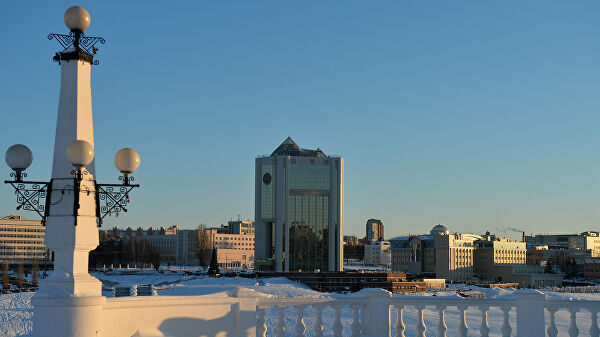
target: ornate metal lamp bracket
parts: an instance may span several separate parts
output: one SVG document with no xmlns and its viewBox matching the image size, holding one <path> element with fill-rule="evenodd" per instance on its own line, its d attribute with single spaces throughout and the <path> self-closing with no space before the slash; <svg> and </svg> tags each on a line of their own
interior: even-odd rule
<svg viewBox="0 0 600 337">
<path fill-rule="evenodd" d="M 57 34 L 53 33 L 49 34 L 47 38 L 51 40 L 55 39 L 64 49 L 53 57 L 53 61 L 61 63 L 61 60 L 82 59 L 88 61 L 94 65 L 99 65 L 99 60 L 92 60 L 98 49 L 95 45 L 98 43 L 105 44 L 105 38 L 93 36 L 87 36 L 82 32 L 76 31 L 72 31 L 68 34 Z M 75 47 L 73 51 L 67 50 L 71 47 Z"/>
<path fill-rule="evenodd" d="M 129 193 L 135 188 L 139 187 L 139 184 L 131 184 L 135 177 L 125 175 L 123 176 L 119 176 L 119 180 L 124 182 L 121 184 L 101 184 L 95 183 L 96 199 L 96 215 L 99 221 L 98 225 L 101 226 L 105 217 L 114 213 L 117 217 L 120 212 L 128 212 L 126 207 L 129 202 Z"/>
<path fill-rule="evenodd" d="M 35 211 L 42 219 L 42 225 L 46 225 L 46 218 L 48 214 L 50 198 L 48 197 L 52 182 L 24 181 L 20 177 L 26 177 L 27 173 L 20 173 L 18 176 L 11 172 L 11 177 L 15 177 L 15 181 L 4 181 L 5 184 L 9 184 L 14 188 L 18 206 L 15 208 L 18 210 Z"/>
</svg>

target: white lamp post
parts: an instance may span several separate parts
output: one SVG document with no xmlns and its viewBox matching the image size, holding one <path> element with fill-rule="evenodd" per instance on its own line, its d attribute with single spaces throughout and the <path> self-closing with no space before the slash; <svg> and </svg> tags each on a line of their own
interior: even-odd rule
<svg viewBox="0 0 600 337">
<path fill-rule="evenodd" d="M 50 182 L 25 181 L 27 167 L 31 164 L 33 157 L 28 147 L 19 144 L 11 146 L 6 153 L 5 159 L 9 167 L 14 171 L 11 175 L 15 179 L 4 182 L 14 187 L 17 197 L 17 208 L 37 212 L 46 226 L 45 245 L 54 252 L 54 273 L 40 282 L 40 287 L 32 299 L 34 308 L 33 323 L 33 336 L 97 337 L 102 333 L 102 308 L 107 299 L 101 295 L 101 282 L 88 273 L 88 254 L 99 244 L 98 227 L 106 215 L 126 210 L 130 190 L 139 186 L 130 183 L 134 179 L 130 176 L 140 165 L 140 157 L 133 149 L 121 149 L 115 158 L 115 164 L 122 175 L 120 184 L 98 184 L 95 179 L 94 145 L 90 79 L 91 66 L 99 63 L 93 58 L 97 50 L 95 44 L 104 42 L 103 38 L 87 36 L 83 33 L 90 23 L 90 15 L 84 8 L 77 6 L 68 9 L 64 17 L 65 24 L 71 30 L 69 34 L 49 34 L 48 39 L 56 39 L 64 49 L 52 58 L 61 66 L 61 81 L 52 173 Z"/>
</svg>

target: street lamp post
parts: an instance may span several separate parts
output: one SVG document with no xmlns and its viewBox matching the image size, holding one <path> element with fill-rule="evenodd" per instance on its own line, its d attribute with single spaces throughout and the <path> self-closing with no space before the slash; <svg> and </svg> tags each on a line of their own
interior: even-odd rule
<svg viewBox="0 0 600 337">
<path fill-rule="evenodd" d="M 10 147 L 6 154 L 6 162 L 13 171 L 11 180 L 4 181 L 15 189 L 18 210 L 34 211 L 39 214 L 46 228 L 44 243 L 54 254 L 54 271 L 50 276 L 42 280 L 38 290 L 31 300 L 34 308 L 33 321 L 33 336 L 93 337 L 102 335 L 103 306 L 107 299 L 101 294 L 101 282 L 88 273 L 89 252 L 99 245 L 98 227 L 105 216 L 127 210 L 130 191 L 139 185 L 132 184 L 134 178 L 130 175 L 139 167 L 140 157 L 134 150 L 127 148 L 120 150 L 115 157 L 115 165 L 122 174 L 119 184 L 100 184 L 95 181 L 94 140 L 90 82 L 91 66 L 99 64 L 94 58 L 97 51 L 96 43 L 104 44 L 104 38 L 88 36 L 84 34 L 90 23 L 89 13 L 83 7 L 75 6 L 67 10 L 64 17 L 65 24 L 70 30 L 70 34 L 49 34 L 48 39 L 56 39 L 64 49 L 53 58 L 61 67 L 61 81 L 52 170 L 50 181 L 28 181 L 26 171 L 33 159 L 31 152 L 26 146 L 19 144 Z"/>
</svg>

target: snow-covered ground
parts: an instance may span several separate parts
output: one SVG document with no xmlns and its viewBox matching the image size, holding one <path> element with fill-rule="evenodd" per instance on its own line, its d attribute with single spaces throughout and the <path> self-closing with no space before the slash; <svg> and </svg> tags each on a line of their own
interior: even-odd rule
<svg viewBox="0 0 600 337">
<path fill-rule="evenodd" d="M 110 287 L 115 284 L 153 284 L 159 286 L 158 296 L 177 296 L 200 295 L 224 293 L 241 286 L 278 297 L 329 297 L 338 295 L 319 293 L 301 284 L 283 278 L 253 279 L 236 277 L 210 278 L 203 276 L 186 276 L 181 273 L 164 275 L 152 272 L 145 272 L 138 275 L 132 274 L 127 275 L 96 273 L 92 274 L 104 283 L 104 296 L 113 296 Z M 31 331 L 32 309 L 30 302 L 33 293 L 16 293 L 0 295 L 0 336 L 25 336 Z M 518 294 L 517 290 L 493 288 L 487 289 L 470 286 L 464 286 L 460 289 L 476 291 L 485 294 L 486 298 L 501 298 Z M 481 323 L 481 312 L 475 308 L 470 308 L 467 312 L 467 322 L 469 326 L 469 336 L 479 336 L 479 327 Z M 490 309 L 488 316 L 491 329 L 490 336 L 501 336 L 502 314 L 499 309 Z M 600 294 L 575 293 L 577 294 L 547 292 L 548 296 L 558 299 L 600 300 Z M 448 328 L 448 336 L 455 336 L 460 319 L 458 310 L 451 307 L 446 312 L 446 321 Z M 424 317 L 427 328 L 427 336 L 434 336 L 438 322 L 438 312 L 432 309 L 425 309 Z M 417 311 L 409 307 L 404 312 L 404 321 L 407 327 L 406 336 L 415 336 L 414 328 L 417 323 Z M 581 336 L 589 336 L 588 330 L 591 324 L 590 314 L 585 310 L 576 314 Z M 569 325 L 569 314 L 565 311 L 561 311 L 555 316 L 560 335 L 567 332 Z M 325 309 L 323 319 L 326 335 L 332 335 L 334 313 L 332 309 Z M 309 307 L 304 313 L 306 326 L 311 336 L 315 320 L 314 310 Z M 290 328 L 289 336 L 295 336 L 291 327 L 295 322 L 296 314 L 295 308 L 288 308 L 285 312 L 286 323 Z M 342 311 L 342 321 L 345 333 L 349 333 L 352 315 L 349 309 Z M 267 311 L 267 326 L 273 330 L 277 322 L 276 309 L 272 308 Z M 514 334 L 516 330 L 516 313 L 513 309 L 510 313 L 510 319 Z M 453 289 L 436 293 L 436 296 L 457 296 Z M 392 317 L 396 317 L 396 310 L 392 308 Z M 433 292 L 418 295 L 433 295 Z M 392 327 L 396 320 L 392 319 Z"/>
</svg>

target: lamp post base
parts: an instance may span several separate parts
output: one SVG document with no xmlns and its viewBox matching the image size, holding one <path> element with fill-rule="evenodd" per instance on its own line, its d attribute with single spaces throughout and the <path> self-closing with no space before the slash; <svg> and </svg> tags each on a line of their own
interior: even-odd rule
<svg viewBox="0 0 600 337">
<path fill-rule="evenodd" d="M 34 308 L 32 337 L 54 337 L 58 336 L 69 337 L 98 337 L 102 336 L 103 311 L 103 306 L 106 301 L 106 297 L 102 296 L 69 297 L 61 297 L 39 296 L 37 294 L 32 299 L 32 304 Z"/>
</svg>

